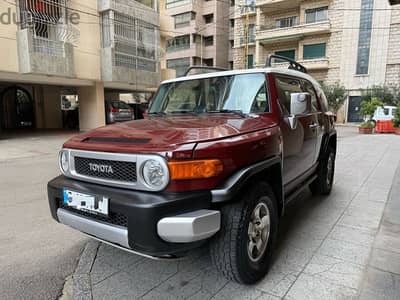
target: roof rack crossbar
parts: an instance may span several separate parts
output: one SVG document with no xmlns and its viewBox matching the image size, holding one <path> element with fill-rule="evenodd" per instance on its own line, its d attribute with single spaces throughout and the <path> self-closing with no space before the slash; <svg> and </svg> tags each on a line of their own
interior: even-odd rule
<svg viewBox="0 0 400 300">
<path fill-rule="evenodd" d="M 194 65 L 195 66 L 190 66 L 186 71 L 183 76 L 187 76 L 193 70 L 204 70 L 221 71 L 228 71 L 228 69 L 219 67 L 208 66 Z"/>
<path fill-rule="evenodd" d="M 273 59 L 277 59 L 285 61 L 289 63 L 289 65 L 288 69 L 290 69 L 298 71 L 305 73 L 308 73 L 307 69 L 301 64 L 289 58 L 282 56 L 273 54 L 268 56 L 266 64 L 266 67 L 272 67 L 272 61 Z"/>
</svg>

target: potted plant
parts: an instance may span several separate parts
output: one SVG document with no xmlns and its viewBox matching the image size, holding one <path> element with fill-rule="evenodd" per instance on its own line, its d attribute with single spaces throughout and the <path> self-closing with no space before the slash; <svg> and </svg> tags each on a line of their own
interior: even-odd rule
<svg viewBox="0 0 400 300">
<path fill-rule="evenodd" d="M 359 133 L 362 134 L 372 134 L 375 127 L 375 123 L 371 121 L 363 121 L 359 126 Z"/>
<path fill-rule="evenodd" d="M 400 135 L 400 104 L 399 104 L 396 110 L 396 112 L 394 116 L 393 123 L 393 125 L 395 129 L 395 134 Z"/>
<path fill-rule="evenodd" d="M 362 101 L 361 104 L 360 115 L 364 118 L 364 122 L 361 123 L 359 127 L 359 133 L 364 134 L 372 134 L 375 126 L 375 124 L 372 120 L 372 118 L 377 108 L 381 106 L 383 107 L 384 103 L 377 98 L 370 98 L 372 99 Z"/>
</svg>

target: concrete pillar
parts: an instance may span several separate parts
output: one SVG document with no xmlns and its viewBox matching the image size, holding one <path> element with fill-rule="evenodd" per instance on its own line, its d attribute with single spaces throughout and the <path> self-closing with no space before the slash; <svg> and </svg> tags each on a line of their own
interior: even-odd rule
<svg viewBox="0 0 400 300">
<path fill-rule="evenodd" d="M 82 87 L 78 88 L 79 105 L 79 116 L 80 130 L 87 130 L 91 129 L 105 125 L 105 112 L 104 91 L 104 87 L 103 83 L 95 83 L 95 85 L 87 87 Z"/>
</svg>

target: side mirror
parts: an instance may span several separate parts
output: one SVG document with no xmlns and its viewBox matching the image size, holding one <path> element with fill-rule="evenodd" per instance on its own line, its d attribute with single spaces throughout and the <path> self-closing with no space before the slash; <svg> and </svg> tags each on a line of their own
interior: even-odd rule
<svg viewBox="0 0 400 300">
<path fill-rule="evenodd" d="M 311 111 L 311 95 L 308 93 L 292 93 L 291 96 L 291 108 L 290 112 L 292 116 L 296 116 L 309 114 Z"/>
</svg>

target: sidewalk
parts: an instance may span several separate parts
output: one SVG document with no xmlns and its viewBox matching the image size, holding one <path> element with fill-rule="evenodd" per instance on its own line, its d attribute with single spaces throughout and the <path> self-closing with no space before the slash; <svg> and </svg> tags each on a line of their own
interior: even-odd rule
<svg viewBox="0 0 400 300">
<path fill-rule="evenodd" d="M 380 299 L 385 295 L 387 299 L 400 299 L 395 293 L 399 291 L 400 243 L 392 238 L 399 236 L 398 214 L 400 213 L 398 171 L 396 180 L 391 191 L 392 184 L 400 158 L 400 137 L 392 135 L 349 135 L 339 141 L 336 181 L 332 194 L 328 198 L 312 197 L 307 191 L 287 209 L 287 213 L 282 220 L 279 236 L 279 243 L 271 270 L 264 280 L 253 286 L 242 286 L 228 281 L 216 273 L 211 265 L 207 249 L 202 249 L 192 255 L 185 260 L 174 262 L 154 261 L 136 256 L 103 244 L 92 242 L 88 244 L 77 270 L 73 277 L 74 299 L 137 299 L 319 299 Z"/>
<path fill-rule="evenodd" d="M 381 222 L 381 226 L 375 240 L 370 261 L 368 265 L 361 295 L 361 300 L 388 299 L 400 299 L 400 168 L 398 168 L 394 180 L 390 196 Z"/>
</svg>

